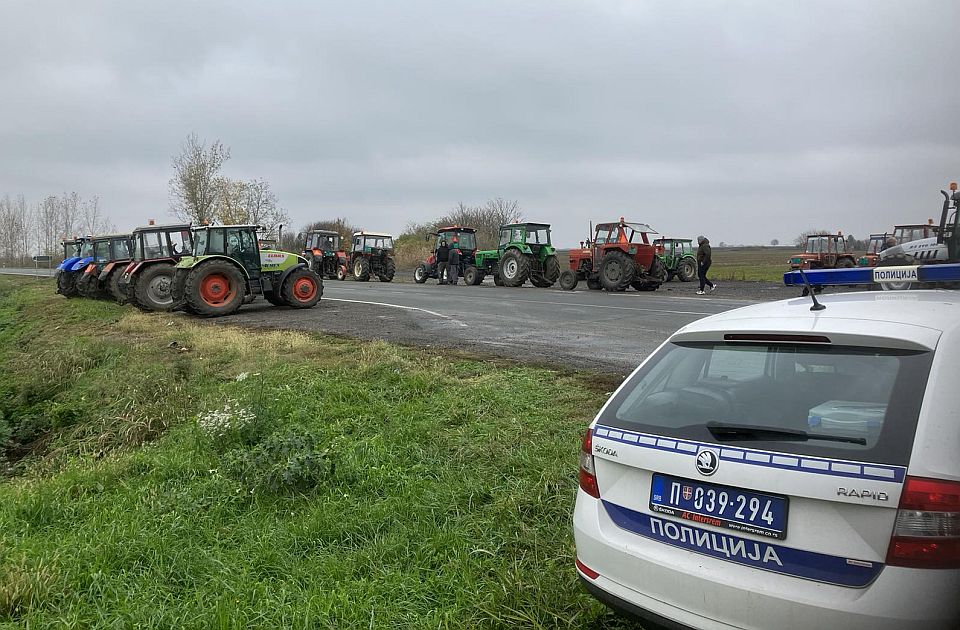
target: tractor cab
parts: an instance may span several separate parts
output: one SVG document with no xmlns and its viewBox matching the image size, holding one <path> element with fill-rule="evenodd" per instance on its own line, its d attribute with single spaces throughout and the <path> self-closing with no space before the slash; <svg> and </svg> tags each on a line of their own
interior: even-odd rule
<svg viewBox="0 0 960 630">
<path fill-rule="evenodd" d="M 333 231 L 323 230 L 313 230 L 304 235 L 305 240 L 304 251 L 309 252 L 316 256 L 328 255 L 332 253 L 341 252 L 342 238 L 339 233 Z"/>
<path fill-rule="evenodd" d="M 376 255 L 388 254 L 392 252 L 394 248 L 392 235 L 379 233 L 365 232 L 359 232 L 354 234 L 353 247 L 353 253 Z"/>
<path fill-rule="evenodd" d="M 69 240 L 65 240 L 61 242 L 63 249 L 63 259 L 66 260 L 73 258 L 79 257 L 83 242 L 83 239 L 79 238 Z"/>
<path fill-rule="evenodd" d="M 116 234 L 93 237 L 81 247 L 81 259 L 71 268 L 75 270 L 86 265 L 76 281 L 76 287 L 80 296 L 93 298 L 111 297 L 121 302 L 126 300 L 120 289 L 119 284 L 123 271 L 130 261 L 133 248 L 131 234 Z"/>
<path fill-rule="evenodd" d="M 594 245 L 603 249 L 607 246 L 617 246 L 631 244 L 650 244 L 647 234 L 658 234 L 649 225 L 641 223 L 630 223 L 621 219 L 621 222 L 597 224 L 594 236 Z"/>
<path fill-rule="evenodd" d="M 433 250 L 435 254 L 441 243 L 445 242 L 450 246 L 456 244 L 463 256 L 468 256 L 472 258 L 477 249 L 476 229 L 467 227 L 453 226 L 438 229 L 435 233 L 436 237 Z"/>
<path fill-rule="evenodd" d="M 189 254 L 193 251 L 191 226 L 187 224 L 179 224 L 177 225 L 152 225 L 136 228 L 132 234 L 133 245 L 132 260 L 138 262 L 161 259 L 176 259 Z"/>
<path fill-rule="evenodd" d="M 515 223 L 501 226 L 499 232 L 499 247 L 503 249 L 512 244 L 518 244 L 527 246 L 534 255 L 539 254 L 540 249 L 544 247 L 551 248 L 551 228 L 550 224 L 534 223 Z"/>
<path fill-rule="evenodd" d="M 848 252 L 843 234 L 839 232 L 835 234 L 822 233 L 809 235 L 803 252 L 794 255 L 789 261 L 790 269 L 847 268 L 856 266 L 852 253 Z"/>
<path fill-rule="evenodd" d="M 893 236 L 898 244 L 903 244 L 927 238 L 935 237 L 939 231 L 938 226 L 934 225 L 932 219 L 926 224 L 921 224 L 899 225 L 895 226 Z"/>
<path fill-rule="evenodd" d="M 256 278 L 260 276 L 263 265 L 258 235 L 259 226 L 251 225 L 231 225 L 229 226 L 205 226 L 194 228 L 193 239 L 193 258 L 199 258 L 213 256 L 224 256 L 233 260 L 240 265 L 248 276 Z"/>
<path fill-rule="evenodd" d="M 880 251 L 889 246 L 889 242 L 893 237 L 889 234 L 884 233 L 880 234 L 871 234 L 867 246 L 865 254 L 858 259 L 858 267 L 874 267 L 878 265 Z"/>
</svg>

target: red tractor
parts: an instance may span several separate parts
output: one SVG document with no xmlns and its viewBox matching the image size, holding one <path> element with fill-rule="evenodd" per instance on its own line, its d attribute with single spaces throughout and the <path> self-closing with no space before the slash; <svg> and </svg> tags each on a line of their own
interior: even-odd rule
<svg viewBox="0 0 960 630">
<path fill-rule="evenodd" d="M 414 273 L 414 279 L 417 284 L 424 284 L 430 277 L 444 282 L 445 278 L 438 278 L 437 251 L 442 241 L 449 245 L 456 243 L 457 247 L 461 252 L 460 264 L 457 277 L 464 279 L 465 284 L 471 284 L 471 280 L 476 280 L 476 253 L 477 249 L 476 228 L 455 226 L 439 227 L 436 232 L 427 233 L 427 241 L 433 240 L 432 250 L 426 260 L 420 263 Z M 468 279 L 466 273 L 472 266 L 471 279 Z M 479 284 L 483 277 L 478 280 L 473 284 Z"/>
<path fill-rule="evenodd" d="M 650 226 L 640 223 L 628 223 L 622 216 L 619 222 L 597 224 L 592 242 L 581 243 L 581 248 L 569 251 L 569 269 L 564 271 L 559 278 L 561 289 L 574 290 L 580 280 L 585 280 L 589 289 L 618 292 L 632 286 L 639 291 L 654 291 L 667 280 L 668 272 L 657 255 L 655 246 L 648 240 L 648 234 L 658 234 Z"/>
<path fill-rule="evenodd" d="M 175 274 L 175 267 L 182 258 L 192 254 L 192 233 L 190 224 L 157 225 L 151 220 L 149 225 L 135 229 L 132 234 L 133 254 L 132 260 L 125 268 L 119 282 L 120 289 L 130 303 L 144 311 L 169 311 L 173 309 L 172 285 Z"/>
<path fill-rule="evenodd" d="M 847 251 L 846 240 L 841 232 L 836 234 L 819 233 L 808 235 L 804 251 L 796 254 L 788 261 L 792 270 L 799 269 L 854 268 L 856 264 L 853 253 Z"/>
</svg>

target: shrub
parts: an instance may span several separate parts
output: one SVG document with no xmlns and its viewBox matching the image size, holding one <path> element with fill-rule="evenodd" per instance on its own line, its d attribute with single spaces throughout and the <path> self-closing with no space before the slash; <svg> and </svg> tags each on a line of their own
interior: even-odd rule
<svg viewBox="0 0 960 630">
<path fill-rule="evenodd" d="M 330 457 L 329 449 L 320 449 L 318 436 L 306 428 L 295 426 L 272 434 L 250 449 L 239 448 L 227 453 L 225 460 L 225 471 L 253 491 L 308 491 L 333 475 L 335 466 Z"/>
</svg>

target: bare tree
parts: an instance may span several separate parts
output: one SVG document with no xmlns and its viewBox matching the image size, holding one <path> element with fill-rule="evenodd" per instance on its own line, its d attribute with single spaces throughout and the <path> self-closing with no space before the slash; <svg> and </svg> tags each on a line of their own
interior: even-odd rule
<svg viewBox="0 0 960 630">
<path fill-rule="evenodd" d="M 174 176 L 169 182 L 169 188 L 171 211 L 179 220 L 199 223 L 210 222 L 216 218 L 214 214 L 216 206 L 218 189 L 217 180 L 222 166 L 230 158 L 230 150 L 217 140 L 211 143 L 209 147 L 194 134 L 190 134 L 182 145 L 180 154 L 174 157 L 172 161 Z"/>
<path fill-rule="evenodd" d="M 251 180 L 245 183 L 245 194 L 244 203 L 247 215 L 247 220 L 252 224 L 261 225 L 269 232 L 274 232 L 280 224 L 287 224 L 290 220 L 285 210 L 279 207 L 276 194 L 272 191 L 268 182 L 262 178 Z"/>
<path fill-rule="evenodd" d="M 81 231 L 85 234 L 105 234 L 113 231 L 115 227 L 101 209 L 99 203 L 99 199 L 96 195 L 91 198 L 80 202 L 82 220 L 81 227 Z"/>
<path fill-rule="evenodd" d="M 215 205 L 211 213 L 210 220 L 214 219 L 224 224 L 250 224 L 247 214 L 247 210 L 245 201 L 247 192 L 245 182 L 224 177 L 219 177 L 214 180 L 215 192 Z"/>
</svg>

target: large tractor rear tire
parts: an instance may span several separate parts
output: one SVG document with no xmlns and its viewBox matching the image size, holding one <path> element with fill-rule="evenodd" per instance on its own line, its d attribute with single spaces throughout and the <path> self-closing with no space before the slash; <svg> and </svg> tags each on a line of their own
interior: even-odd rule
<svg viewBox="0 0 960 630">
<path fill-rule="evenodd" d="M 543 267 L 544 271 L 543 278 L 550 283 L 550 286 L 557 282 L 561 274 L 561 268 L 556 255 L 550 255 L 545 258 Z"/>
<path fill-rule="evenodd" d="M 500 262 L 499 270 L 499 274 L 505 286 L 510 287 L 519 287 L 523 285 L 530 276 L 530 262 L 527 256 L 515 250 L 511 250 L 504 254 Z"/>
<path fill-rule="evenodd" d="M 132 303 L 142 310 L 164 312 L 174 309 L 173 287 L 175 269 L 174 265 L 166 263 L 157 263 L 150 266 L 131 277 L 132 287 Z"/>
<path fill-rule="evenodd" d="M 697 278 L 697 265 L 694 259 L 687 257 L 681 259 L 677 269 L 676 275 L 681 282 L 689 282 Z"/>
<path fill-rule="evenodd" d="M 353 276 L 356 281 L 367 282 L 370 278 L 370 261 L 361 256 L 354 261 L 353 268 Z"/>
<path fill-rule="evenodd" d="M 84 271 L 76 272 L 78 275 L 75 284 L 78 295 L 85 298 L 92 298 L 96 297 L 96 289 L 93 285 L 96 280 L 95 276 Z"/>
<path fill-rule="evenodd" d="M 565 270 L 560 275 L 559 280 L 560 288 L 564 290 L 569 291 L 576 289 L 578 282 L 577 274 L 571 270 Z"/>
<path fill-rule="evenodd" d="M 423 262 L 415 269 L 414 276 L 415 283 L 420 284 L 424 284 L 427 280 L 429 276 L 429 272 L 427 267 Z"/>
<path fill-rule="evenodd" d="M 298 268 L 291 272 L 285 280 L 281 289 L 281 294 L 285 304 L 293 308 L 304 309 L 314 307 L 321 299 L 323 292 L 323 284 L 322 279 L 307 268 Z"/>
<path fill-rule="evenodd" d="M 185 283 L 184 292 L 187 306 L 191 312 L 202 317 L 215 317 L 233 314 L 239 309 L 243 302 L 246 292 L 246 282 L 240 270 L 234 264 L 221 260 L 213 260 L 199 264 L 189 271 Z"/>
<path fill-rule="evenodd" d="M 601 263 L 599 276 L 604 289 L 611 292 L 618 292 L 623 291 L 632 284 L 636 273 L 636 263 L 625 252 L 618 250 L 607 252 Z"/>
<path fill-rule="evenodd" d="M 110 273 L 104 283 L 106 296 L 114 300 L 120 304 L 125 304 L 128 300 L 126 294 L 121 290 L 120 283 L 126 265 L 121 266 L 117 265 Z"/>
<path fill-rule="evenodd" d="M 388 257 L 384 259 L 381 271 L 378 275 L 378 277 L 381 282 L 390 282 L 394 279 L 396 272 L 396 263 L 392 258 Z"/>
<path fill-rule="evenodd" d="M 77 277 L 75 272 L 61 271 L 57 277 L 57 281 L 58 293 L 67 298 L 77 297 L 78 295 L 76 284 Z"/>
<path fill-rule="evenodd" d="M 483 279 L 483 275 L 475 265 L 469 265 L 465 268 L 463 276 L 465 284 L 469 286 L 476 286 L 481 284 Z"/>
</svg>

